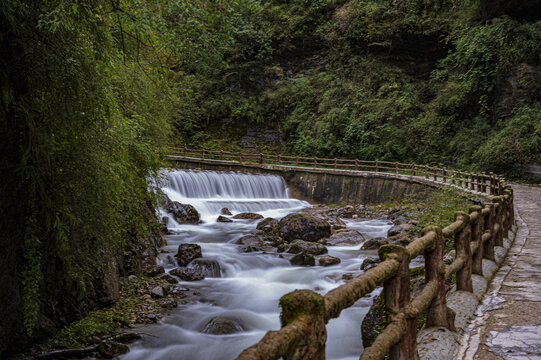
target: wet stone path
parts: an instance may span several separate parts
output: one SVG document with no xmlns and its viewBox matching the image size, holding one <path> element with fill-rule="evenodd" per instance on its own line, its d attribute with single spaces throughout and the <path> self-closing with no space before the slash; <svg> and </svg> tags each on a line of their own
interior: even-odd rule
<svg viewBox="0 0 541 360">
<path fill-rule="evenodd" d="M 473 323 L 477 325 L 472 329 L 467 350 L 464 355 L 463 360 L 477 359 L 482 360 L 515 360 L 532 359 L 541 360 L 541 188 L 518 185 L 513 185 L 518 229 L 516 240 L 502 268 L 503 274 L 499 283 L 489 296 L 492 305 L 483 312 Z"/>
</svg>

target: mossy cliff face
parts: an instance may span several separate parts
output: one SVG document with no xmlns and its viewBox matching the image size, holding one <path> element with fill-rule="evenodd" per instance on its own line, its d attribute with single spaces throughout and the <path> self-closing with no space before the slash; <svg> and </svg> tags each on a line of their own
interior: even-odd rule
<svg viewBox="0 0 541 360">
<path fill-rule="evenodd" d="M 27 332 L 23 321 L 24 317 L 23 286 L 21 278 L 25 262 L 15 249 L 20 246 L 15 240 L 0 253 L 0 281 L 2 285 L 0 316 L 2 323 L 0 330 L 0 355 L 4 356 L 25 350 L 30 344 L 53 335 L 66 324 L 81 318 L 91 310 L 113 304 L 120 299 L 120 277 L 132 274 L 157 274 L 159 270 L 156 264 L 157 247 L 161 245 L 162 240 L 160 235 L 152 235 L 146 238 L 137 238 L 129 239 L 126 245 L 120 248 L 110 247 L 103 250 L 101 263 L 97 264 L 91 282 L 84 288 L 65 281 L 64 269 L 53 248 L 49 253 L 42 254 L 42 269 L 43 275 L 39 284 L 39 306 L 36 323 L 31 337 Z"/>
</svg>

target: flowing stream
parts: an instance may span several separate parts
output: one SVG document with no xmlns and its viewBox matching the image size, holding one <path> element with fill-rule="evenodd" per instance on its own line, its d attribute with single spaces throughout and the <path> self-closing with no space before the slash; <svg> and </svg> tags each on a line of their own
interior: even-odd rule
<svg viewBox="0 0 541 360">
<path fill-rule="evenodd" d="M 173 200 L 193 205 L 199 212 L 204 223 L 197 225 L 179 225 L 171 217 L 167 225 L 173 234 L 168 236 L 166 249 L 172 254 L 162 254 L 161 260 L 167 272 L 176 267 L 173 256 L 180 243 L 196 243 L 201 246 L 203 258 L 218 260 L 221 267 L 221 277 L 194 282 L 181 282 L 180 284 L 198 293 L 197 301 L 180 306 L 160 323 L 146 328 L 144 332 L 151 334 L 131 346 L 130 352 L 121 358 L 125 360 L 233 359 L 244 349 L 258 342 L 268 330 L 276 330 L 280 328 L 278 303 L 281 296 L 296 289 L 310 289 L 322 294 L 346 282 L 341 278 L 344 273 L 360 274 L 359 268 L 364 258 L 376 252 L 359 251 L 359 246 L 328 246 L 329 255 L 338 257 L 343 261 L 338 265 L 327 267 L 301 267 L 291 265 L 288 260 L 275 253 L 256 252 L 248 253 L 239 252 L 236 240 L 254 230 L 258 221 L 236 220 L 231 223 L 215 222 L 222 208 L 226 207 L 234 214 L 241 212 L 256 212 L 266 217 L 280 218 L 310 205 L 306 202 L 291 198 L 282 178 L 277 176 L 226 172 L 198 171 L 177 171 L 166 172 L 167 181 L 162 190 Z M 362 349 L 360 329 L 362 319 L 372 302 L 371 297 L 364 297 L 343 312 L 339 318 L 331 320 L 327 326 L 328 338 L 326 350 L 328 359 L 358 359 Z M 348 228 L 353 228 L 369 238 L 384 236 L 391 225 L 386 221 L 372 220 L 367 221 L 345 220 Z M 241 325 L 243 331 L 227 335 L 212 335 L 201 332 L 212 318 L 216 317 L 231 319 Z"/>
</svg>

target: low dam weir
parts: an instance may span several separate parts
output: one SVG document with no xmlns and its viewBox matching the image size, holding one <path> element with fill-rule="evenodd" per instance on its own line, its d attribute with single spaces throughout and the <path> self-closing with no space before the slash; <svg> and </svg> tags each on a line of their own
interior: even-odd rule
<svg viewBox="0 0 541 360">
<path fill-rule="evenodd" d="M 330 267 L 314 266 L 307 267 L 291 265 L 288 255 L 269 250 L 242 252 L 236 242 L 241 237 L 255 231 L 258 220 L 233 219 L 228 223 L 217 222 L 223 207 L 228 208 L 233 216 L 241 212 L 254 212 L 263 216 L 278 219 L 312 205 L 306 201 L 295 198 L 284 178 L 275 174 L 252 174 L 223 171 L 172 170 L 163 172 L 164 182 L 161 189 L 171 200 L 193 205 L 200 214 L 202 224 L 179 224 L 163 210 L 163 215 L 169 217 L 167 243 L 160 256 L 160 261 L 168 273 L 178 266 L 175 256 L 179 244 L 197 244 L 201 246 L 203 259 L 216 261 L 220 267 L 220 275 L 197 281 L 179 281 L 179 286 L 189 289 L 192 296 L 157 324 L 148 326 L 141 340 L 132 345 L 129 353 L 120 358 L 125 360 L 210 359 L 233 360 L 246 348 L 258 342 L 267 331 L 280 329 L 279 300 L 284 294 L 299 289 L 309 289 L 322 294 L 345 283 L 343 274 L 348 273 L 355 277 L 361 273 L 360 266 L 368 256 L 374 256 L 376 252 L 360 250 L 361 245 L 345 246 L 328 246 L 328 255 L 340 258 L 342 263 Z M 343 311 L 340 317 L 329 322 L 326 349 L 327 359 L 358 359 L 362 349 L 360 328 L 362 320 L 372 303 L 372 295 L 360 299 L 351 307 Z M 380 220 L 343 219 L 347 227 L 359 231 L 367 239 L 386 236 L 391 223 Z M 229 328 L 226 334 L 220 334 L 211 330 L 217 323 Z"/>
</svg>

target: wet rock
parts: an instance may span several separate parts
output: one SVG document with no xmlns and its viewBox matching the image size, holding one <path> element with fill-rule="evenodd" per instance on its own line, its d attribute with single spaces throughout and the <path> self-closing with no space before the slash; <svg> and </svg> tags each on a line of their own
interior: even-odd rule
<svg viewBox="0 0 541 360">
<path fill-rule="evenodd" d="M 247 235 L 238 239 L 235 243 L 239 245 L 249 246 L 254 247 L 259 247 L 263 245 L 263 241 L 259 236 L 255 235 Z"/>
<path fill-rule="evenodd" d="M 169 274 L 179 277 L 181 280 L 186 281 L 196 281 L 204 279 L 206 277 L 199 271 L 191 268 L 183 267 L 172 269 Z"/>
<path fill-rule="evenodd" d="M 348 230 L 343 230 L 335 233 L 325 240 L 327 245 L 340 246 L 357 245 L 363 243 L 365 240 L 364 236 L 355 230 L 347 229 Z"/>
<path fill-rule="evenodd" d="M 306 266 L 314 266 L 315 264 L 315 259 L 313 255 L 304 253 L 302 253 L 295 255 L 290 261 L 291 265 Z"/>
<path fill-rule="evenodd" d="M 191 205 L 187 204 L 182 204 L 176 201 L 172 201 L 166 205 L 164 209 L 173 216 L 176 221 L 181 224 L 197 224 L 200 222 L 200 218 L 199 214 L 195 208 Z"/>
<path fill-rule="evenodd" d="M 262 215 L 255 213 L 248 213 L 244 212 L 246 213 L 240 213 L 234 216 L 233 215 L 233 219 L 242 219 L 255 220 L 262 219 L 263 217 Z"/>
<path fill-rule="evenodd" d="M 364 259 L 360 267 L 360 270 L 367 270 L 375 267 L 380 263 L 380 259 L 375 257 L 369 257 L 365 259 Z"/>
<path fill-rule="evenodd" d="M 379 295 L 374 297 L 372 306 L 364 318 L 361 326 L 363 347 L 369 347 L 373 342 L 378 335 L 382 332 L 386 325 L 386 315 L 384 303 L 383 298 Z"/>
<path fill-rule="evenodd" d="M 161 232 L 165 234 L 170 234 L 170 232 L 167 226 L 168 222 L 169 222 L 169 218 L 167 216 L 163 216 L 165 217 L 162 217 L 161 226 Z"/>
<path fill-rule="evenodd" d="M 279 224 L 278 220 L 269 217 L 264 219 L 258 223 L 256 228 L 259 230 L 267 232 L 272 231 L 278 228 L 278 224 Z"/>
<path fill-rule="evenodd" d="M 326 255 L 328 256 L 322 256 L 318 259 L 319 261 L 319 265 L 324 266 L 329 266 L 333 265 L 338 264 L 341 262 L 340 258 L 339 258 L 332 256 Z"/>
<path fill-rule="evenodd" d="M 193 260 L 197 258 L 202 258 L 201 247 L 196 244 L 180 244 L 178 248 L 178 252 L 175 256 L 177 260 L 179 266 L 185 266 L 189 264 Z"/>
<path fill-rule="evenodd" d="M 171 284 L 177 284 L 178 282 L 178 280 L 169 274 L 167 272 L 159 277 L 159 279 L 165 280 L 167 282 Z"/>
<path fill-rule="evenodd" d="M 226 217 L 220 215 L 219 217 L 218 215 L 217 222 L 225 223 L 229 223 L 234 221 Z"/>
<path fill-rule="evenodd" d="M 219 317 L 214 317 L 208 322 L 202 332 L 206 334 L 221 335 L 232 334 L 241 332 L 245 329 L 235 320 Z"/>
<path fill-rule="evenodd" d="M 163 298 L 165 295 L 164 289 L 160 286 L 157 286 L 151 290 L 151 296 L 154 298 Z"/>
<path fill-rule="evenodd" d="M 389 244 L 388 239 L 379 237 L 380 238 L 375 238 L 367 240 L 362 246 L 361 249 L 364 250 L 376 250 L 383 245 Z"/>
<path fill-rule="evenodd" d="M 98 351 L 102 357 L 111 358 L 127 353 L 129 349 L 128 345 L 112 341 L 103 341 L 98 344 Z"/>
<path fill-rule="evenodd" d="M 147 319 L 151 321 L 152 322 L 156 323 L 158 320 L 157 316 L 154 314 L 148 314 L 147 317 Z"/>
<path fill-rule="evenodd" d="M 350 205 L 345 206 L 345 207 L 338 209 L 338 216 L 342 218 L 352 218 L 354 214 L 355 215 L 356 215 L 356 211 L 354 207 Z"/>
<path fill-rule="evenodd" d="M 305 253 L 314 255 L 318 255 L 323 254 L 328 252 L 327 248 L 321 244 L 299 240 L 294 240 L 291 244 L 287 252 L 294 254 Z"/>
<path fill-rule="evenodd" d="M 413 225 L 408 223 L 404 223 L 406 224 L 396 225 L 392 226 L 388 231 L 387 236 L 390 237 L 403 233 L 408 233 L 412 232 L 417 228 Z"/>
<path fill-rule="evenodd" d="M 228 216 L 232 215 L 232 214 L 228 208 L 222 208 L 220 212 L 223 215 L 230 215 Z"/>
<path fill-rule="evenodd" d="M 348 280 L 354 279 L 353 278 L 353 273 L 345 273 L 342 275 L 342 279 L 347 281 Z"/>
<path fill-rule="evenodd" d="M 220 265 L 218 261 L 211 259 L 207 259 L 199 258 L 194 260 L 188 264 L 188 268 L 197 270 L 201 273 L 206 277 L 212 277 L 217 278 L 221 277 L 221 269 Z"/>
<path fill-rule="evenodd" d="M 252 252 L 256 252 L 261 251 L 261 248 L 252 246 L 240 246 L 238 250 L 240 251 L 238 252 L 248 253 Z"/>
<path fill-rule="evenodd" d="M 280 220 L 279 225 L 279 234 L 285 241 L 290 242 L 296 239 L 301 239 L 306 241 L 315 242 L 322 238 L 330 236 L 330 224 L 326 221 L 307 214 L 290 214 Z"/>
</svg>

